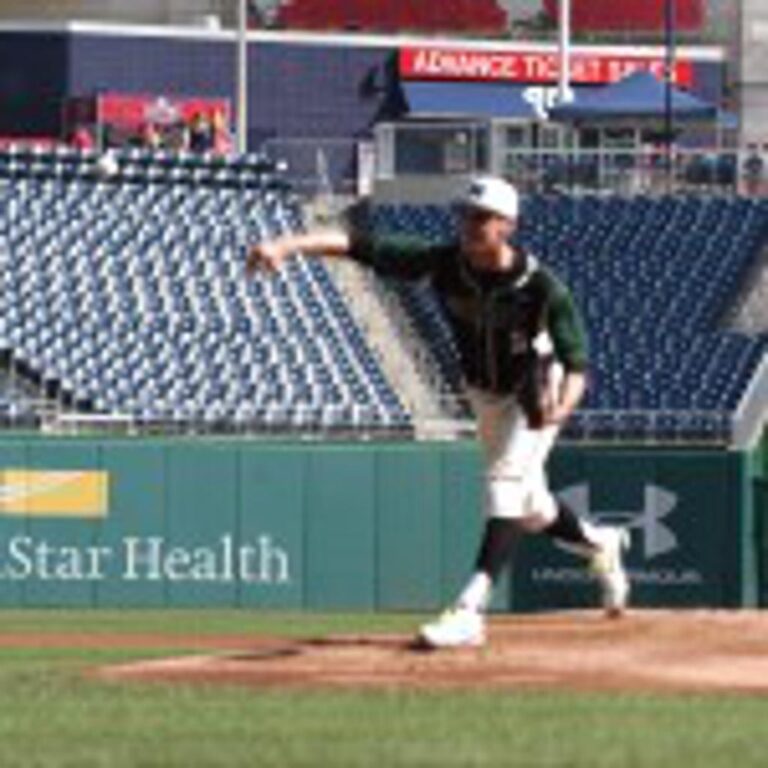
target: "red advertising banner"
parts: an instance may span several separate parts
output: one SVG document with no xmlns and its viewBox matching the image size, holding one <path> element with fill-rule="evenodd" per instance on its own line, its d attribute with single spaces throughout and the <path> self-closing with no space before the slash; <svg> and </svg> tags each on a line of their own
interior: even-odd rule
<svg viewBox="0 0 768 768">
<path fill-rule="evenodd" d="M 216 112 L 223 113 L 229 125 L 231 109 L 229 99 L 205 98 L 191 98 L 136 94 L 106 93 L 97 96 L 97 118 L 98 122 L 126 129 L 136 129 L 146 123 L 152 123 L 158 125 L 171 125 L 181 122 L 188 123 L 196 114 L 201 113 L 209 117 Z"/>
<path fill-rule="evenodd" d="M 556 53 L 512 51 L 495 51 L 430 47 L 408 47 L 399 51 L 399 73 L 403 80 L 450 80 L 505 81 L 528 83 L 552 83 L 557 81 L 559 72 L 559 59 Z M 575 52 L 572 56 L 571 82 L 582 84 L 601 84 L 614 82 L 638 70 L 648 70 L 663 79 L 665 71 L 665 60 L 660 57 L 633 55 L 619 55 L 595 52 L 587 54 Z M 691 60 L 677 60 L 674 74 L 676 83 L 686 87 L 692 85 L 693 69 Z"/>
<path fill-rule="evenodd" d="M 21 148 L 35 150 L 51 150 L 59 146 L 62 146 L 62 142 L 57 139 L 46 136 L 0 136 L 0 149 L 6 150 L 10 147 Z"/>
</svg>

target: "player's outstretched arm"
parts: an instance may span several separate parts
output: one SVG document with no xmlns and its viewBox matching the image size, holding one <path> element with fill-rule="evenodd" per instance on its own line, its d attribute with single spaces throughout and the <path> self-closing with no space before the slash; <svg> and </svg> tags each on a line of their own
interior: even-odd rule
<svg viewBox="0 0 768 768">
<path fill-rule="evenodd" d="M 246 264 L 246 271 L 250 275 L 260 269 L 272 272 L 280 269 L 285 260 L 293 254 L 300 252 L 306 256 L 344 257 L 348 254 L 350 247 L 350 239 L 348 234 L 342 230 L 329 229 L 312 231 L 305 233 L 288 234 L 272 240 L 263 241 L 255 244 L 250 248 Z"/>
</svg>

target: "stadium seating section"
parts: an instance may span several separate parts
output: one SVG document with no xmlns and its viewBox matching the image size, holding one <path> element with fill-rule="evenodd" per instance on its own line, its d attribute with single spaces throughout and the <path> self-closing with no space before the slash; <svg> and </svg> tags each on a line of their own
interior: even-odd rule
<svg viewBox="0 0 768 768">
<path fill-rule="evenodd" d="M 303 426 L 326 428 L 408 429 L 409 419 L 376 363 L 322 263 L 293 260 L 285 275 L 259 276 L 248 282 L 243 271 L 246 242 L 299 225 L 299 210 L 269 162 L 258 156 L 232 160 L 129 152 L 119 157 L 119 175 L 102 179 L 95 157 L 63 151 L 52 155 L 25 151 L 0 155 L 0 247 L 3 263 L 3 306 L 0 315 L 0 350 L 23 376 L 82 411 L 127 416 L 141 424 L 200 424 L 220 428 Z"/>
<path fill-rule="evenodd" d="M 478 34 L 497 35 L 504 34 L 507 28 L 507 16 L 494 0 L 441 0 L 437 2 L 423 2 L 416 0 L 289 0 L 278 8 L 276 22 L 279 27 L 313 30 L 361 30 L 386 33 L 395 33 L 400 31 L 453 32 L 461 34 Z"/>
<path fill-rule="evenodd" d="M 592 349 L 592 382 L 585 406 L 568 428 L 572 437 L 602 438 L 728 440 L 732 415 L 768 346 L 768 340 L 719 329 L 720 319 L 751 264 L 768 239 L 768 203 L 763 200 L 709 197 L 623 198 L 533 196 L 526 201 L 519 240 L 558 272 L 572 289 L 586 316 Z M 439 305 L 427 285 L 395 286 L 415 325 L 431 343 L 448 390 L 460 387 L 455 355 Z M 374 226 L 381 231 L 422 233 L 435 240 L 451 237 L 453 222 L 449 210 L 440 207 L 386 206 L 375 210 Z"/>
<path fill-rule="evenodd" d="M 105 177 L 92 153 L 0 151 L 1 369 L 79 412 L 126 417 L 136 424 L 227 429 L 379 430 L 410 434 L 413 419 L 384 375 L 321 261 L 295 259 L 283 275 L 244 278 L 245 244 L 262 236 L 302 226 L 298 205 L 274 164 L 261 155 L 230 159 L 130 151 L 118 156 L 119 173 Z M 569 426 L 572 437 L 727 441 L 732 416 L 768 345 L 767 340 L 722 329 L 720 319 L 768 237 L 768 202 L 734 197 L 579 197 L 540 195 L 526 199 L 520 240 L 559 272 L 572 288 L 586 315 L 593 353 L 592 383 L 586 405 Z M 439 304 L 428 285 L 400 285 L 393 288 L 433 351 L 444 393 L 461 391 L 455 354 Z M 378 230 L 416 231 L 436 241 L 452 236 L 453 221 L 448 208 L 403 205 L 374 208 L 372 223 Z M 7 376 L 0 383 L 0 419 L 28 422 L 33 411 Z"/>
</svg>

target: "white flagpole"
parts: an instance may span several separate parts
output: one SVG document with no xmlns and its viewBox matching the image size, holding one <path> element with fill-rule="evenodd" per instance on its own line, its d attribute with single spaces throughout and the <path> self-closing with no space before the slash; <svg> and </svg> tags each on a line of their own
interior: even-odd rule
<svg viewBox="0 0 768 768">
<path fill-rule="evenodd" d="M 248 108 L 248 59 L 247 36 L 248 12 L 248 0 L 236 0 L 238 4 L 238 25 L 237 58 L 237 147 L 239 154 L 245 154 L 247 150 Z"/>
<path fill-rule="evenodd" d="M 558 29 L 559 51 L 559 68 L 558 103 L 567 103 L 573 101 L 573 93 L 571 87 L 571 0 L 559 0 L 559 24 Z"/>
</svg>

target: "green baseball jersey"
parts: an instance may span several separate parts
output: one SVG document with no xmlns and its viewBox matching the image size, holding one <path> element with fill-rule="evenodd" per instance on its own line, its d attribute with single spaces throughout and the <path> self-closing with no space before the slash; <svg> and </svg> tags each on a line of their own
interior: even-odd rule
<svg viewBox="0 0 768 768">
<path fill-rule="evenodd" d="M 463 374 L 468 384 L 489 391 L 501 393 L 517 392 L 527 373 L 542 355 L 552 354 L 569 371 L 585 371 L 588 361 L 587 342 L 583 323 L 569 290 L 551 271 L 542 266 L 534 256 L 519 248 L 513 269 L 501 271 L 483 271 L 475 269 L 463 255 L 458 243 L 436 245 L 410 236 L 378 236 L 352 232 L 350 257 L 382 276 L 413 281 L 428 279 L 442 303 L 455 341 Z"/>
</svg>

